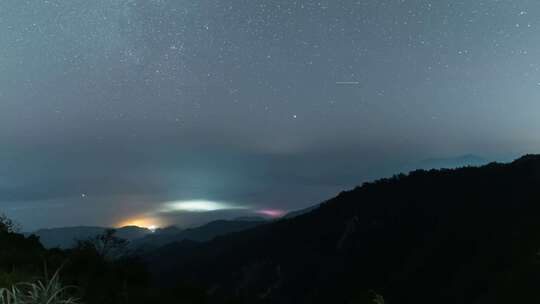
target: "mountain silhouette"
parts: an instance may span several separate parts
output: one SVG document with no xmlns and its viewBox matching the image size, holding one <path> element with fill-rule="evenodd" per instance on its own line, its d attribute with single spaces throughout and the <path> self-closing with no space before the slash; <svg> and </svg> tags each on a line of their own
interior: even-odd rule
<svg viewBox="0 0 540 304">
<path fill-rule="evenodd" d="M 78 226 L 74 227 L 66 227 L 45 229 L 41 229 L 31 233 L 26 233 L 26 235 L 32 234 L 38 236 L 40 241 L 45 248 L 54 248 L 56 247 L 65 249 L 70 248 L 75 245 L 77 240 L 83 240 L 94 237 L 102 233 L 110 228 L 93 226 Z M 119 237 L 130 241 L 144 236 L 153 232 L 148 229 L 135 226 L 127 226 L 116 229 L 116 235 Z"/>
<path fill-rule="evenodd" d="M 425 170 L 438 169 L 451 169 L 464 167 L 471 166 L 480 166 L 488 164 L 490 162 L 486 158 L 473 154 L 459 155 L 461 156 L 442 158 L 430 158 L 424 159 L 420 161 L 408 164 L 402 167 L 400 171 L 407 172 L 421 169 Z"/>
<path fill-rule="evenodd" d="M 186 229 L 181 229 L 175 226 L 171 226 L 157 229 L 153 232 L 149 229 L 136 226 L 127 226 L 115 229 L 117 237 L 128 240 L 131 249 L 148 251 L 170 243 L 188 240 L 203 242 L 213 239 L 214 237 L 255 227 L 267 221 L 263 218 L 257 217 L 245 217 L 232 220 L 216 220 L 200 226 Z M 77 226 L 75 227 L 66 227 L 45 229 L 41 229 L 31 233 L 26 233 L 27 236 L 32 235 L 36 235 L 45 248 L 58 248 L 67 249 L 73 247 L 78 240 L 85 240 L 96 236 L 103 233 L 110 228 L 93 226 Z"/>
<path fill-rule="evenodd" d="M 146 251 L 163 246 L 167 244 L 187 240 L 202 242 L 210 241 L 215 237 L 252 228 L 260 225 L 266 222 L 263 218 L 253 218 L 241 218 L 233 220 L 219 220 L 213 221 L 198 227 L 181 230 L 177 228 L 170 227 L 165 229 L 162 231 L 156 229 L 156 233 L 146 235 L 142 238 L 136 239 L 131 241 L 132 248 L 134 248 Z"/>
<path fill-rule="evenodd" d="M 378 293 L 389 303 L 533 303 L 540 302 L 540 294 L 537 290 L 540 282 L 540 220 L 540 156 L 528 155 L 508 164 L 493 163 L 477 168 L 473 167 L 425 171 L 419 170 L 368 183 L 339 195 L 321 204 L 319 208 L 293 218 L 276 221 L 243 231 L 221 236 L 205 243 L 185 241 L 164 246 L 146 255 L 156 284 L 171 286 L 188 282 L 203 289 L 216 304 L 230 301 L 234 303 L 361 303 L 366 293 Z"/>
<path fill-rule="evenodd" d="M 319 208 L 320 204 L 317 204 L 303 209 L 292 211 L 286 214 L 285 214 L 283 218 L 288 219 L 296 217 L 306 213 L 308 213 L 318 208 Z"/>
</svg>

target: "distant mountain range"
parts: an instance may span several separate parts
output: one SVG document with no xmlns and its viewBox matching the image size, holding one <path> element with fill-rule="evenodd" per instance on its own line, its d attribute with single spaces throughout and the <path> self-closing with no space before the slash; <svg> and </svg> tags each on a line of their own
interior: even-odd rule
<svg viewBox="0 0 540 304">
<path fill-rule="evenodd" d="M 129 240 L 132 248 L 148 250 L 153 249 L 171 243 L 186 240 L 205 242 L 210 240 L 217 236 L 240 231 L 255 227 L 266 220 L 259 217 L 245 217 L 232 220 L 219 220 L 197 227 L 183 230 L 177 227 L 173 226 L 158 229 L 154 232 L 148 229 L 140 227 L 132 226 L 117 228 L 117 236 Z M 41 229 L 32 233 L 40 237 L 42 244 L 47 248 L 59 247 L 64 249 L 72 247 L 76 241 L 86 239 L 102 233 L 108 228 L 104 227 L 90 226 L 79 226 L 77 227 L 68 227 L 45 229 Z M 422 161 L 405 166 L 401 169 L 406 172 L 418 169 L 426 169 L 457 168 L 469 166 L 480 166 L 488 163 L 487 160 L 479 156 L 470 154 L 449 158 L 438 158 L 426 159 Z M 310 212 L 318 208 L 320 203 L 310 207 L 290 212 L 283 217 L 283 219 L 290 219 Z"/>
<path fill-rule="evenodd" d="M 84 240 L 93 237 L 102 233 L 109 228 L 92 226 L 78 226 L 76 227 L 65 227 L 59 228 L 41 229 L 31 233 L 26 233 L 26 235 L 33 234 L 39 237 L 41 242 L 45 248 L 54 248 L 56 247 L 65 249 L 74 246 L 77 240 Z M 131 241 L 145 236 L 153 232 L 148 229 L 135 226 L 128 226 L 116 229 L 116 235 L 121 238 Z"/>
<path fill-rule="evenodd" d="M 218 236 L 240 231 L 256 227 L 267 222 L 264 218 L 245 218 L 244 219 L 230 220 L 219 220 L 213 221 L 199 227 L 182 230 L 175 227 L 169 227 L 164 231 L 156 230 L 156 232 L 152 234 L 148 234 L 141 238 L 136 239 L 131 242 L 131 246 L 136 249 L 147 250 L 154 249 L 170 243 L 178 242 L 186 240 L 202 242 L 207 242 Z"/>
<path fill-rule="evenodd" d="M 203 290 L 211 299 L 206 303 L 375 303 L 365 296 L 379 294 L 389 303 L 472 303 L 478 304 L 499 303 L 540 303 L 538 288 L 540 281 L 540 220 L 540 156 L 525 156 L 509 164 L 492 163 L 483 167 L 435 170 L 419 170 L 372 182 L 342 193 L 313 210 L 293 218 L 280 220 L 235 233 L 217 237 L 206 243 L 183 241 L 163 246 L 145 255 L 158 285 L 171 287 L 189 284 Z"/>
<path fill-rule="evenodd" d="M 221 220 L 213 221 L 198 227 L 183 230 L 177 227 L 173 226 L 158 229 L 153 232 L 149 229 L 135 226 L 129 226 L 116 228 L 116 235 L 121 238 L 128 240 L 132 249 L 136 249 L 149 250 L 169 243 L 187 240 L 197 241 L 201 242 L 208 241 L 218 236 L 255 227 L 266 222 L 265 218 L 255 217 L 248 217 L 231 220 Z M 26 233 L 26 235 L 34 234 L 38 237 L 45 248 L 54 248 L 56 247 L 64 249 L 73 247 L 77 240 L 84 240 L 93 237 L 102 233 L 108 228 L 104 227 L 84 226 L 77 227 L 69 227 L 46 229 L 41 229 L 32 233 Z"/>
</svg>

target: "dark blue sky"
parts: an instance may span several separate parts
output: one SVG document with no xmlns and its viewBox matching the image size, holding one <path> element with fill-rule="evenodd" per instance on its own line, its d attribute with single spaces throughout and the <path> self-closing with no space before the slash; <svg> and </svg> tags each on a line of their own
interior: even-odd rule
<svg viewBox="0 0 540 304">
<path fill-rule="evenodd" d="M 213 218 L 256 214 L 264 210 L 292 210 L 312 205 L 367 179 L 392 173 L 405 165 L 427 158 L 476 153 L 488 159 L 502 159 L 539 150 L 540 120 L 540 2 L 533 0 L 450 1 L 384 0 L 279 1 L 269 0 L 68 0 L 2 0 L 0 10 L 0 210 L 22 223 L 25 229 L 70 225 L 117 225 L 123 223 L 192 225 Z"/>
</svg>

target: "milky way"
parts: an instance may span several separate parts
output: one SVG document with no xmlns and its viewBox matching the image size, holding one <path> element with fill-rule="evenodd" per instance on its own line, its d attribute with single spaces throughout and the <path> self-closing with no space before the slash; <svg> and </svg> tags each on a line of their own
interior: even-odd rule
<svg viewBox="0 0 540 304">
<path fill-rule="evenodd" d="M 1 0 L 0 13 L 0 210 L 20 221 L 25 228 L 85 224 L 113 225 L 131 218 L 150 216 L 166 224 L 192 225 L 214 218 L 261 214 L 261 209 L 279 213 L 310 206 L 365 180 L 395 172 L 402 165 L 427 158 L 474 153 L 493 160 L 539 150 L 540 76 L 540 3 L 536 1 L 402 1 L 369 0 L 363 1 L 143 0 Z M 209 201 L 229 207 L 197 213 L 184 210 L 162 211 L 169 202 Z"/>
</svg>

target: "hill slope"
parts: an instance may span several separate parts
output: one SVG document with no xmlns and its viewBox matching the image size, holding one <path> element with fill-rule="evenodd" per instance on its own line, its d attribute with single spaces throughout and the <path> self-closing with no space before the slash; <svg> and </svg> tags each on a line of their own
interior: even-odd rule
<svg viewBox="0 0 540 304">
<path fill-rule="evenodd" d="M 231 298 L 240 303 L 359 303 L 364 292 L 371 289 L 383 295 L 389 303 L 539 303 L 540 263 L 538 256 L 540 245 L 540 156 L 527 156 L 508 164 L 490 164 L 480 168 L 466 168 L 451 170 L 417 171 L 370 183 L 340 194 L 309 213 L 245 231 L 224 236 L 203 244 L 184 242 L 163 247 L 147 257 L 159 283 L 172 285 L 183 281 L 205 288 L 214 299 Z"/>
</svg>

